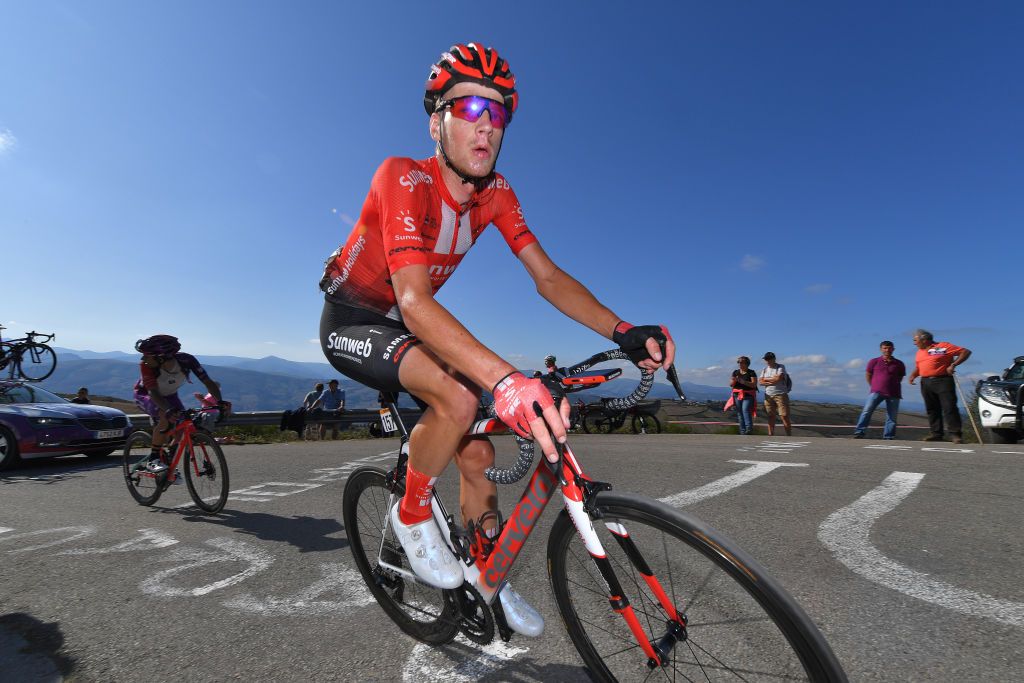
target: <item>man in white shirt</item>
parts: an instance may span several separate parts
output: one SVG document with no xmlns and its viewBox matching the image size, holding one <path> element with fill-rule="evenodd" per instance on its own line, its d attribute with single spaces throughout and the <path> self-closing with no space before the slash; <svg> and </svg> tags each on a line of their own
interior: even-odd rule
<svg viewBox="0 0 1024 683">
<path fill-rule="evenodd" d="M 768 435 L 773 437 L 776 420 L 776 415 L 780 416 L 787 436 L 791 436 L 791 423 L 789 415 L 789 397 L 790 385 L 787 372 L 784 365 L 776 363 L 776 355 L 772 352 L 766 352 L 762 359 L 768 364 L 760 373 L 759 382 L 765 389 L 764 405 L 768 419 Z"/>
</svg>

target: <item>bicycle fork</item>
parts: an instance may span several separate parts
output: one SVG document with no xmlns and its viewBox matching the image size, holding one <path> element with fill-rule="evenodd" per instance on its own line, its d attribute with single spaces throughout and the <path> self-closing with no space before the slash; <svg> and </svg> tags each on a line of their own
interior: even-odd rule
<svg viewBox="0 0 1024 683">
<path fill-rule="evenodd" d="M 681 616 L 624 525 L 616 521 L 603 522 L 632 565 L 642 577 L 668 618 L 666 631 L 656 642 L 649 639 L 621 585 L 593 525 L 592 514 L 596 512 L 592 500 L 600 490 L 611 487 L 588 480 L 567 445 L 564 450 L 562 491 L 567 511 L 571 519 L 607 586 L 611 608 L 623 618 L 643 652 L 648 656 L 648 667 L 653 668 L 665 665 L 676 643 L 686 639 L 686 619 Z"/>
</svg>

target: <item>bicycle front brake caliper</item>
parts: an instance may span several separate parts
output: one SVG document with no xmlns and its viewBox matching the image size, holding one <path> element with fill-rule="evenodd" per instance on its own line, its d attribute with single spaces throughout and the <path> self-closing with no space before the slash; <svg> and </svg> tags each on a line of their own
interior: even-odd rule
<svg viewBox="0 0 1024 683">
<path fill-rule="evenodd" d="M 575 483 L 581 489 L 583 496 L 583 508 L 587 512 L 591 519 L 597 519 L 602 516 L 596 505 L 597 494 L 602 491 L 608 491 L 613 489 L 610 483 L 587 479 L 577 476 Z"/>
</svg>

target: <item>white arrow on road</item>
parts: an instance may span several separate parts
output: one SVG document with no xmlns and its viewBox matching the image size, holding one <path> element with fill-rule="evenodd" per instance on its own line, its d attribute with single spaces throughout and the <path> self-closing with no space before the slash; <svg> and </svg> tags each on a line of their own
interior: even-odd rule
<svg viewBox="0 0 1024 683">
<path fill-rule="evenodd" d="M 972 616 L 982 617 L 1013 626 L 1024 626 L 1024 604 L 997 598 L 957 587 L 945 582 L 939 581 L 886 557 L 870 543 L 870 531 L 876 521 L 897 507 L 919 484 L 925 475 L 920 473 L 893 472 L 882 484 L 853 503 L 831 514 L 819 528 L 818 538 L 843 564 L 856 573 L 878 584 L 918 599 Z"/>
<path fill-rule="evenodd" d="M 658 499 L 662 502 L 675 507 L 682 507 L 694 504 L 742 485 L 771 472 L 780 467 L 807 467 L 807 463 L 791 463 L 745 460 L 730 460 L 730 462 L 750 465 L 750 467 L 699 487 L 670 496 Z"/>
</svg>

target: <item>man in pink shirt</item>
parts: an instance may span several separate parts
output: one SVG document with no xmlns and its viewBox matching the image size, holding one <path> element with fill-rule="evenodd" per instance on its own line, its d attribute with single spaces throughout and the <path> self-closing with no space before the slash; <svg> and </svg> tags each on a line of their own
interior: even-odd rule
<svg viewBox="0 0 1024 683">
<path fill-rule="evenodd" d="M 895 437 L 899 404 L 901 399 L 901 383 L 906 374 L 906 369 L 903 362 L 893 357 L 894 343 L 887 340 L 880 343 L 881 356 L 870 360 L 866 368 L 866 380 L 871 390 L 855 429 L 854 438 L 864 438 L 874 410 L 884 401 L 886 405 L 886 421 L 882 438 L 890 440 Z"/>
</svg>

